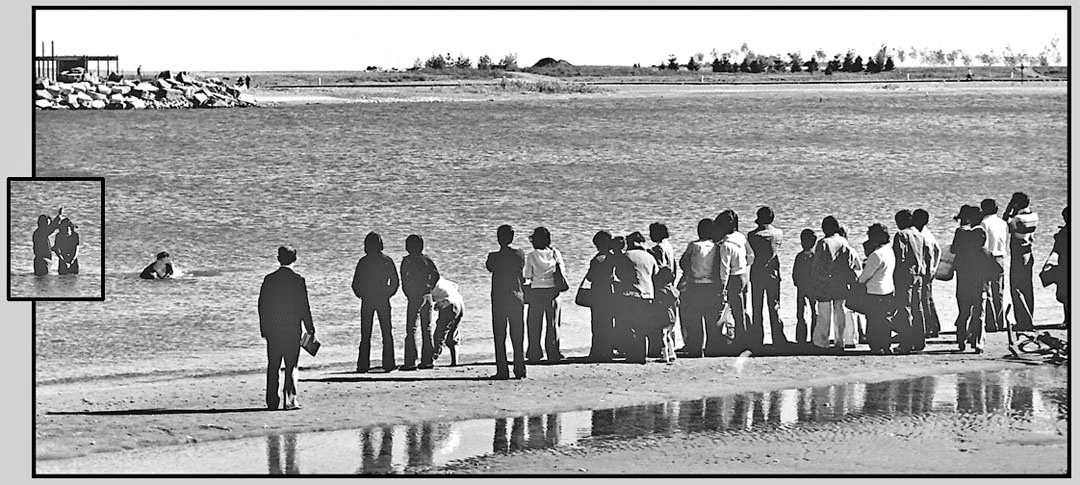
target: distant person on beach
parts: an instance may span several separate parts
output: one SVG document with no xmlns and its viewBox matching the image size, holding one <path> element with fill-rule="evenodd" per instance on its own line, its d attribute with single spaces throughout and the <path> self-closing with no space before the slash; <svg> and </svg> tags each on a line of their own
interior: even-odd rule
<svg viewBox="0 0 1080 485">
<path fill-rule="evenodd" d="M 856 279 L 857 258 L 846 238 L 840 234 L 841 228 L 834 216 L 828 216 L 823 219 L 821 226 L 824 237 L 816 243 L 811 266 L 811 279 L 810 286 L 813 290 L 810 296 L 817 301 L 817 310 L 818 322 L 812 333 L 812 344 L 819 348 L 830 348 L 830 332 L 836 337 L 832 350 L 843 351 L 846 326 L 844 306 L 849 290 L 850 283 Z"/>
<path fill-rule="evenodd" d="M 296 250 L 290 246 L 280 246 L 278 252 L 279 269 L 265 276 L 259 293 L 258 308 L 261 336 L 267 341 L 267 357 L 266 404 L 268 409 L 273 410 L 278 408 L 280 401 L 278 393 L 280 370 L 283 360 L 285 379 L 283 390 L 285 411 L 300 408 L 296 398 L 297 373 L 302 327 L 314 336 L 315 330 L 312 319 L 305 279 L 293 271 L 292 265 L 296 260 Z"/>
<path fill-rule="evenodd" d="M 737 351 L 758 349 L 759 345 L 755 345 L 746 312 L 746 289 L 750 281 L 749 269 L 754 260 L 754 256 L 747 243 L 746 236 L 738 231 L 738 216 L 733 210 L 725 210 L 718 215 L 714 222 L 714 239 L 718 245 L 717 257 L 718 261 L 717 286 L 723 290 L 718 313 L 722 315 L 725 307 L 730 305 L 735 327 L 734 343 Z M 722 350 L 710 344 L 705 351 L 707 356 L 717 356 Z"/>
<path fill-rule="evenodd" d="M 655 343 L 650 339 L 649 357 L 657 357 L 669 363 L 675 360 L 674 328 L 677 322 L 677 306 L 678 298 L 675 283 L 677 279 L 677 273 L 674 250 L 669 240 L 670 235 L 666 224 L 655 222 L 649 225 L 650 240 L 655 244 L 647 251 L 657 259 L 659 271 L 654 287 L 657 331 L 655 337 Z"/>
<path fill-rule="evenodd" d="M 393 260 L 383 253 L 384 246 L 381 236 L 375 232 L 369 232 L 365 238 L 364 243 L 365 256 L 361 257 L 356 265 L 351 285 L 354 293 L 361 301 L 361 335 L 356 370 L 359 374 L 369 371 L 371 338 L 375 315 L 378 314 L 382 339 L 382 368 L 388 373 L 396 368 L 392 330 L 390 299 L 398 290 L 400 282 Z"/>
<path fill-rule="evenodd" d="M 36 228 L 32 235 L 33 248 L 35 258 L 33 264 L 35 275 L 40 276 L 48 274 L 53 252 L 48 238 L 59 229 L 64 207 L 60 207 L 56 216 L 52 218 L 44 214 L 39 215 Z"/>
<path fill-rule="evenodd" d="M 929 216 L 927 210 L 919 208 L 913 212 L 913 225 L 923 237 L 929 253 L 923 278 L 922 299 L 921 299 L 926 338 L 934 338 L 939 336 L 940 330 L 940 322 L 933 296 L 932 286 L 937 269 L 941 259 L 941 248 L 936 238 L 927 227 Z"/>
<path fill-rule="evenodd" d="M 68 218 L 64 218 L 60 223 L 59 232 L 54 239 L 53 251 L 58 255 L 58 274 L 62 275 L 79 273 L 79 264 L 78 257 L 79 251 L 80 237 L 77 231 L 77 225 L 73 224 Z"/>
<path fill-rule="evenodd" d="M 1010 265 L 1009 270 L 1009 285 L 1016 331 L 1033 331 L 1034 290 L 1032 278 L 1034 263 L 1032 251 L 1033 235 L 1037 227 L 1038 215 L 1030 210 L 1030 198 L 1024 192 L 1015 192 L 1005 210 L 1003 218 L 1007 223 L 1009 230 Z"/>
<path fill-rule="evenodd" d="M 460 342 L 458 329 L 464 313 L 464 301 L 458 289 L 458 285 L 441 277 L 431 292 L 431 297 L 434 302 L 434 306 L 439 312 L 434 331 L 433 358 L 438 359 L 441 354 L 443 345 L 447 346 L 451 359 L 451 366 L 457 366 L 457 346 Z"/>
<path fill-rule="evenodd" d="M 634 232 L 626 237 L 627 250 L 623 253 L 617 253 L 613 256 L 618 306 L 617 324 L 623 328 L 622 346 L 628 362 L 644 364 L 646 360 L 650 327 L 655 327 L 654 321 L 653 300 L 655 296 L 653 281 L 659 271 L 659 265 L 656 260 L 645 248 L 645 237 L 639 232 Z"/>
<path fill-rule="evenodd" d="M 969 344 L 974 348 L 976 353 L 981 353 L 984 346 L 983 320 L 987 295 L 987 276 L 983 274 L 979 262 L 983 255 L 986 233 L 981 226 L 982 214 L 978 206 L 963 205 L 955 218 L 960 224 L 955 232 L 950 250 L 955 254 L 954 265 L 956 276 L 956 298 L 959 311 L 955 326 L 958 348 L 962 353 Z"/>
<path fill-rule="evenodd" d="M 680 309 L 681 327 L 684 333 L 684 352 L 687 357 L 696 358 L 703 356 L 703 349 L 707 346 L 706 337 L 714 339 L 710 347 L 716 347 L 721 336 L 717 324 L 719 317 L 719 302 L 722 290 L 717 284 L 718 279 L 716 273 L 718 247 L 711 237 L 713 230 L 713 221 L 709 217 L 699 220 L 697 227 L 698 240 L 689 243 L 680 258 L 680 266 L 683 271 L 684 288 L 680 294 Z"/>
<path fill-rule="evenodd" d="M 608 362 L 613 358 L 614 338 L 614 275 L 612 244 L 612 235 L 607 231 L 601 230 L 596 233 L 592 240 L 597 252 L 590 261 L 589 268 L 585 277 L 591 284 L 592 303 L 590 308 L 591 314 L 591 341 L 590 350 L 587 360 L 591 362 Z"/>
<path fill-rule="evenodd" d="M 137 77 L 141 78 L 141 66 L 140 64 L 137 68 Z"/>
<path fill-rule="evenodd" d="M 245 76 L 244 81 L 244 86 L 249 89 L 252 87 L 251 84 L 251 80 L 250 76 Z"/>
<path fill-rule="evenodd" d="M 986 314 L 986 331 L 991 332 L 1006 331 L 1006 323 L 1004 317 L 1003 296 L 1005 261 L 1008 248 L 1009 231 L 1007 223 L 997 215 L 998 207 L 994 199 L 987 198 L 980 203 L 983 218 L 980 224 L 987 236 L 985 248 L 994 258 L 1002 269 L 1002 274 L 989 282 Z"/>
<path fill-rule="evenodd" d="M 868 240 L 866 246 L 867 258 L 858 278 L 858 282 L 865 284 L 867 293 L 871 298 L 871 310 L 866 314 L 867 322 L 866 336 L 872 355 L 885 355 L 890 352 L 892 325 L 887 315 L 891 312 L 895 288 L 893 279 L 896 261 L 894 253 L 889 245 L 890 239 L 887 228 L 878 222 L 868 227 L 867 234 Z"/>
<path fill-rule="evenodd" d="M 893 250 L 896 257 L 896 268 L 894 273 L 897 313 L 894 322 L 900 341 L 897 352 L 903 354 L 920 351 L 925 348 L 925 325 L 922 307 L 923 282 L 929 253 L 925 239 L 913 223 L 914 217 L 910 210 L 904 209 L 897 212 L 894 218 L 897 226 L 897 231 L 893 240 Z"/>
<path fill-rule="evenodd" d="M 170 278 L 174 272 L 169 253 L 164 251 L 158 253 L 154 262 L 150 263 L 140 274 L 140 278 L 149 280 Z"/>
<path fill-rule="evenodd" d="M 1057 254 L 1058 278 L 1055 278 L 1056 288 L 1056 300 L 1063 304 L 1064 310 L 1064 317 L 1063 326 L 1067 326 L 1070 322 L 1069 293 L 1069 283 L 1067 273 L 1069 266 L 1069 254 L 1070 250 L 1069 239 L 1069 207 L 1067 206 L 1062 210 L 1061 214 L 1065 224 L 1059 227 L 1059 231 L 1054 236 L 1054 244 L 1051 252 Z"/>
<path fill-rule="evenodd" d="M 758 346 L 763 345 L 764 329 L 763 305 L 768 307 L 772 346 L 786 346 L 791 345 L 784 334 L 783 323 L 779 315 L 780 303 L 780 265 L 778 253 L 782 244 L 783 232 L 779 229 L 772 226 L 775 216 L 773 211 L 768 205 L 758 209 L 755 222 L 758 226 L 747 234 L 747 239 L 755 257 L 750 269 L 750 278 L 752 290 L 752 323 L 753 343 Z"/>
<path fill-rule="evenodd" d="M 797 290 L 796 309 L 797 313 L 796 336 L 795 343 L 810 343 L 809 338 L 817 324 L 816 302 L 811 296 L 811 269 L 817 237 L 812 229 L 806 228 L 800 234 L 800 240 L 802 251 L 796 255 L 792 270 L 792 281 Z M 810 315 L 810 325 L 808 328 L 805 314 L 808 307 Z"/>
<path fill-rule="evenodd" d="M 559 251 L 551 246 L 550 230 L 542 226 L 535 228 L 529 239 L 535 250 L 526 256 L 524 276 L 530 286 L 529 292 L 531 293 L 527 317 L 528 348 L 527 357 L 530 363 L 537 363 L 546 355 L 548 362 L 560 362 L 563 358 L 560 348 L 561 309 L 558 302 L 559 290 L 555 284 L 555 273 L 557 265 L 561 271 L 565 271 L 565 264 Z M 541 338 L 543 334 L 543 348 L 541 348 Z"/>
<path fill-rule="evenodd" d="M 518 379 L 526 378 L 526 371 L 524 345 L 524 305 L 523 294 L 525 257 L 523 251 L 511 246 L 515 235 L 511 225 L 502 225 L 497 230 L 497 239 L 500 246 L 499 250 L 488 254 L 485 266 L 492 275 L 491 297 L 492 311 L 492 322 L 496 367 L 496 374 L 491 378 L 502 380 L 509 379 L 510 374 L 506 349 L 506 339 L 509 334 L 514 354 L 514 377 Z"/>
<path fill-rule="evenodd" d="M 418 235 L 413 234 L 406 238 L 405 244 L 408 254 L 402 260 L 400 265 L 401 287 L 407 298 L 405 350 L 403 371 L 416 370 L 417 350 L 416 333 L 418 319 L 421 335 L 420 369 L 429 369 L 433 367 L 433 348 L 431 323 L 432 315 L 432 297 L 431 292 L 440 278 L 436 265 L 427 255 L 423 254 L 424 240 Z"/>
</svg>

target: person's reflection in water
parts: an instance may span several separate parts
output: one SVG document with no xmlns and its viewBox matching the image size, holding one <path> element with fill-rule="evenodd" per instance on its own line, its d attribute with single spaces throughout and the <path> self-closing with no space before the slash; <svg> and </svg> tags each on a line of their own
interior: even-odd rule
<svg viewBox="0 0 1080 485">
<path fill-rule="evenodd" d="M 296 454 L 296 433 L 287 433 L 283 435 L 269 435 L 266 437 L 267 443 L 267 451 L 268 473 L 271 475 L 296 475 L 300 474 L 298 461 Z M 282 466 L 282 441 L 284 441 L 284 469 Z"/>
<path fill-rule="evenodd" d="M 381 442 L 378 450 L 375 449 L 376 429 L 361 430 L 362 448 L 362 463 L 360 468 L 357 473 L 362 474 L 379 473 L 383 474 L 392 472 L 393 434 L 393 427 L 385 426 L 379 429 L 381 436 Z"/>
<path fill-rule="evenodd" d="M 766 411 L 766 395 L 761 393 L 755 393 L 747 396 L 751 399 L 753 404 L 752 419 L 748 427 L 758 426 L 765 421 Z"/>
<path fill-rule="evenodd" d="M 527 418 L 528 428 L 528 434 L 527 449 L 542 449 L 545 445 L 545 434 L 543 416 L 530 416 Z"/>
<path fill-rule="evenodd" d="M 432 439 L 433 429 L 431 423 L 427 423 L 420 425 L 413 425 L 408 427 L 407 434 L 407 444 L 408 452 L 407 461 L 408 467 L 424 467 L 431 466 L 433 462 L 433 452 L 434 452 Z"/>
<path fill-rule="evenodd" d="M 507 422 L 510 421 L 506 418 L 499 418 L 494 420 L 495 422 L 493 441 L 493 453 L 498 454 L 504 454 L 509 452 L 509 443 L 507 437 Z"/>
<path fill-rule="evenodd" d="M 704 410 L 707 399 L 703 398 L 702 399 L 690 400 L 681 403 L 678 415 L 678 427 L 685 432 L 692 432 L 699 431 L 704 421 Z"/>
<path fill-rule="evenodd" d="M 986 412 L 986 406 L 985 383 L 981 372 L 977 374 L 960 375 L 957 384 L 957 410 L 961 413 L 981 414 Z"/>
<path fill-rule="evenodd" d="M 773 391 L 775 392 L 765 393 L 764 400 L 768 403 L 767 412 L 767 422 L 774 426 L 779 426 L 782 424 L 781 417 L 781 411 L 784 401 L 784 397 L 782 391 Z"/>
<path fill-rule="evenodd" d="M 596 437 L 609 435 L 614 433 L 615 424 L 615 414 L 613 409 L 602 409 L 591 411 L 591 436 Z"/>
<path fill-rule="evenodd" d="M 561 436 L 561 428 L 559 414 L 555 413 L 547 414 L 546 420 L 547 444 L 550 447 L 554 447 L 559 445 Z"/>
<path fill-rule="evenodd" d="M 518 417 L 513 420 L 511 431 L 509 450 L 512 452 L 526 449 L 526 441 L 525 437 L 526 419 L 525 417 Z"/>
</svg>

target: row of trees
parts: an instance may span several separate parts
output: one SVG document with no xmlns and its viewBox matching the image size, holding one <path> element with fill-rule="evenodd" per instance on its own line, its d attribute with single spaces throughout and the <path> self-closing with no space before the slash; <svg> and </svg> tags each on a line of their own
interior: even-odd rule
<svg viewBox="0 0 1080 485">
<path fill-rule="evenodd" d="M 461 53 L 456 59 L 449 52 L 445 56 L 441 54 L 433 55 L 427 60 L 423 62 L 418 57 L 414 62 L 411 70 L 418 70 L 423 68 L 432 69 L 446 69 L 450 68 L 465 69 L 474 69 L 473 63 L 470 58 Z M 490 70 L 494 69 L 511 70 L 518 69 L 516 53 L 509 53 L 502 58 L 497 64 L 492 62 L 491 57 L 486 54 L 482 55 L 476 62 L 475 69 L 479 70 Z"/>
<path fill-rule="evenodd" d="M 864 59 L 852 50 L 834 55 L 831 60 L 824 49 L 817 49 L 811 58 L 804 62 L 800 51 L 792 52 L 785 55 L 756 55 L 745 42 L 738 50 L 733 49 L 722 53 L 713 48 L 711 52 L 712 63 L 705 62 L 706 54 L 698 53 L 691 56 L 685 64 L 680 64 L 676 56 L 672 53 L 666 61 L 654 66 L 662 70 L 678 70 L 684 68 L 691 71 L 711 68 L 712 72 L 761 72 L 782 71 L 799 72 L 803 70 L 814 72 L 824 65 L 826 74 L 836 71 L 849 72 L 875 72 L 888 71 L 895 68 L 894 58 L 901 64 L 908 63 L 931 66 L 955 66 L 959 63 L 970 68 L 976 60 L 987 67 L 999 64 L 1010 67 L 1021 65 L 1048 66 L 1061 63 L 1062 58 L 1059 48 L 1059 40 L 1056 36 L 1038 54 L 1030 54 L 1025 51 L 1016 52 L 1009 45 L 1000 53 L 991 51 L 972 55 L 959 49 L 948 51 L 943 49 L 893 48 L 882 45 L 875 54 Z"/>
</svg>

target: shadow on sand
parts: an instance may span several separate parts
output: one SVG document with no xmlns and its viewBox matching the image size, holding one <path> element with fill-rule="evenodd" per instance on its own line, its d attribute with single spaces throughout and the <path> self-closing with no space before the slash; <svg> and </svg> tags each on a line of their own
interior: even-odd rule
<svg viewBox="0 0 1080 485">
<path fill-rule="evenodd" d="M 215 414 L 261 412 L 268 411 L 266 407 L 250 407 L 248 408 L 227 408 L 219 409 L 215 408 L 207 409 L 169 409 L 159 408 L 104 411 L 61 411 L 47 412 L 46 415 L 78 415 L 101 416 L 123 416 L 146 415 L 170 415 L 193 414 Z"/>
</svg>

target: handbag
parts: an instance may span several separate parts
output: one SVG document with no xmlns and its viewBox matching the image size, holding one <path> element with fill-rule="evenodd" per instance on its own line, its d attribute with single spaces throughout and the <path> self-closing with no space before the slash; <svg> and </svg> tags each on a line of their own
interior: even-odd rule
<svg viewBox="0 0 1080 485">
<path fill-rule="evenodd" d="M 307 333 L 305 332 L 301 338 L 300 345 L 302 348 L 312 356 L 315 356 L 321 346 L 321 344 L 315 336 L 314 334 Z"/>
<path fill-rule="evenodd" d="M 1051 252 L 1047 257 L 1043 264 L 1038 276 L 1043 287 L 1047 287 L 1053 284 L 1057 284 L 1064 281 L 1065 274 L 1063 266 L 1059 264 L 1050 264 L 1050 257 L 1055 253 Z"/>
<path fill-rule="evenodd" d="M 535 303 L 535 293 L 531 286 L 532 285 L 522 285 L 523 296 L 523 300 L 524 304 L 530 305 Z"/>
<path fill-rule="evenodd" d="M 594 296 L 590 283 L 590 287 L 586 287 L 584 286 L 587 280 L 586 276 L 579 285 L 575 299 L 575 304 L 585 307 L 592 307 L 594 304 Z"/>
<path fill-rule="evenodd" d="M 955 268 L 954 264 L 955 256 L 951 251 L 950 246 L 946 244 L 941 247 L 941 257 L 935 273 L 934 278 L 939 280 L 946 281 L 952 280 L 955 273 Z"/>
<path fill-rule="evenodd" d="M 874 305 L 873 296 L 868 294 L 865 283 L 853 282 L 850 286 L 849 294 L 845 302 L 845 306 L 856 313 L 860 313 L 865 315 L 872 312 Z"/>
<path fill-rule="evenodd" d="M 554 285 L 558 292 L 564 292 L 569 290 L 569 286 L 567 281 L 563 273 L 561 268 L 561 264 L 557 262 L 555 266 L 554 277 Z"/>
</svg>

